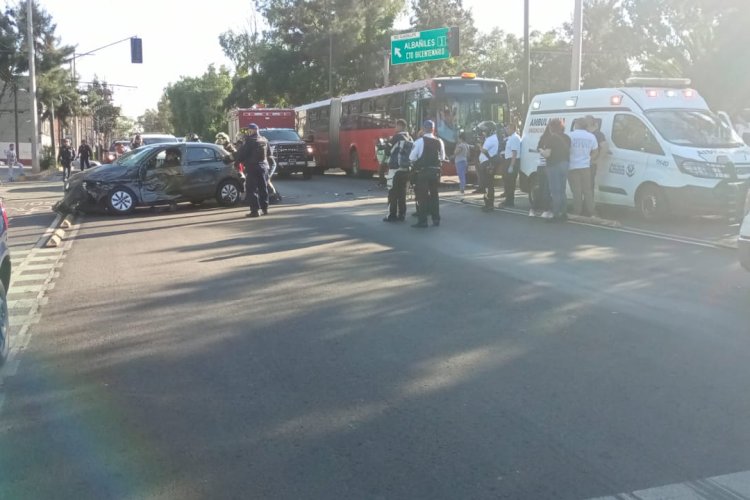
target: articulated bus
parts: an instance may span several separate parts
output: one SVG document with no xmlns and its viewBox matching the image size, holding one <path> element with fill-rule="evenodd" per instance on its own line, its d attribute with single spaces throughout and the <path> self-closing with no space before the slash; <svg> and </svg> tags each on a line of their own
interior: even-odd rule
<svg viewBox="0 0 750 500">
<path fill-rule="evenodd" d="M 314 144 L 317 169 L 340 168 L 352 175 L 368 176 L 378 171 L 377 145 L 380 138 L 388 138 L 395 133 L 395 123 L 398 118 L 406 119 L 410 133 L 416 134 L 424 120 L 430 119 L 436 122 L 438 136 L 444 140 L 448 156 L 453 152 L 459 133 L 465 131 L 468 141 L 472 144 L 475 126 L 486 119 L 506 124 L 509 117 L 509 98 L 506 82 L 499 80 L 478 78 L 473 74 L 465 73 L 459 77 L 441 77 L 387 87 L 321 101 L 295 108 L 300 135 Z M 456 172 L 453 165 L 446 165 L 442 173 L 450 175 Z"/>
</svg>

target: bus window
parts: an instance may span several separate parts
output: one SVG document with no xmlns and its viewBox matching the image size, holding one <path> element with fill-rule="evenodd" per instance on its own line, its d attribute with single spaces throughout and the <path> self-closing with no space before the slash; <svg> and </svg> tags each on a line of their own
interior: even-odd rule
<svg viewBox="0 0 750 500">
<path fill-rule="evenodd" d="M 408 125 L 408 130 L 415 132 L 419 130 L 420 126 L 419 121 L 418 110 L 419 100 L 415 92 L 411 91 L 406 94 L 406 98 L 404 112 L 404 117 Z"/>
</svg>

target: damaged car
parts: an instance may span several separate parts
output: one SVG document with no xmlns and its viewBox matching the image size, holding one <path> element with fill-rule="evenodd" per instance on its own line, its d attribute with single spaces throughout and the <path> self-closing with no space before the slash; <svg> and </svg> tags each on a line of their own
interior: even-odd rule
<svg viewBox="0 0 750 500">
<path fill-rule="evenodd" d="M 66 184 L 64 198 L 55 205 L 54 210 L 61 213 L 102 209 L 121 215 L 132 213 L 137 206 L 151 206 L 184 202 L 200 203 L 213 198 L 222 206 L 233 206 L 240 202 L 245 180 L 234 167 L 231 155 L 218 145 L 206 143 L 171 143 L 144 146 L 121 156 L 112 163 L 99 166 L 73 175 Z"/>
</svg>

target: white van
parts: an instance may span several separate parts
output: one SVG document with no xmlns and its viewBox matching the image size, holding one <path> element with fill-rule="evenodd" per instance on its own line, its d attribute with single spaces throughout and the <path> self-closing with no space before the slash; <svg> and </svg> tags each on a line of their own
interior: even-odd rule
<svg viewBox="0 0 750 500">
<path fill-rule="evenodd" d="M 521 188 L 533 196 L 537 181 L 537 167 L 539 163 L 538 142 L 550 120 L 556 117 L 564 121 L 567 132 L 572 130 L 575 120 L 590 115 L 595 118 L 608 143 L 609 152 L 598 160 L 595 198 L 597 203 L 634 207 L 646 218 L 660 216 L 669 212 L 706 214 L 711 213 L 729 213 L 742 203 L 746 189 L 743 182 L 750 177 L 750 149 L 724 121 L 710 111 L 704 99 L 693 89 L 687 87 L 690 81 L 680 81 L 676 88 L 673 81 L 647 79 L 630 79 L 627 87 L 564 92 L 536 96 L 532 101 L 525 124 L 521 157 Z"/>
</svg>

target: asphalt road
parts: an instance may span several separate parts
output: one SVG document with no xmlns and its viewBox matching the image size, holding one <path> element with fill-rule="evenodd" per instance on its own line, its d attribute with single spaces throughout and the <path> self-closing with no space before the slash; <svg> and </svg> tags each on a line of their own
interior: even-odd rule
<svg viewBox="0 0 750 500">
<path fill-rule="evenodd" d="M 129 219 L 88 215 L 83 221 L 14 375 L 3 379 L 0 413 L 0 498 L 121 498 L 584 499 L 676 484 L 715 484 L 701 480 L 729 474 L 741 484 L 750 468 L 750 399 L 746 397 L 750 346 L 750 274 L 740 270 L 734 251 L 580 224 L 554 224 L 506 212 L 487 214 L 457 199 L 442 204 L 442 227 L 423 230 L 383 223 L 383 195 L 371 182 L 328 175 L 308 182 L 292 179 L 277 182 L 286 203 L 259 220 L 244 219 L 244 209 L 180 206 L 176 212 L 141 211 Z M 691 498 L 748 498 L 702 487 L 712 495 Z"/>
</svg>

